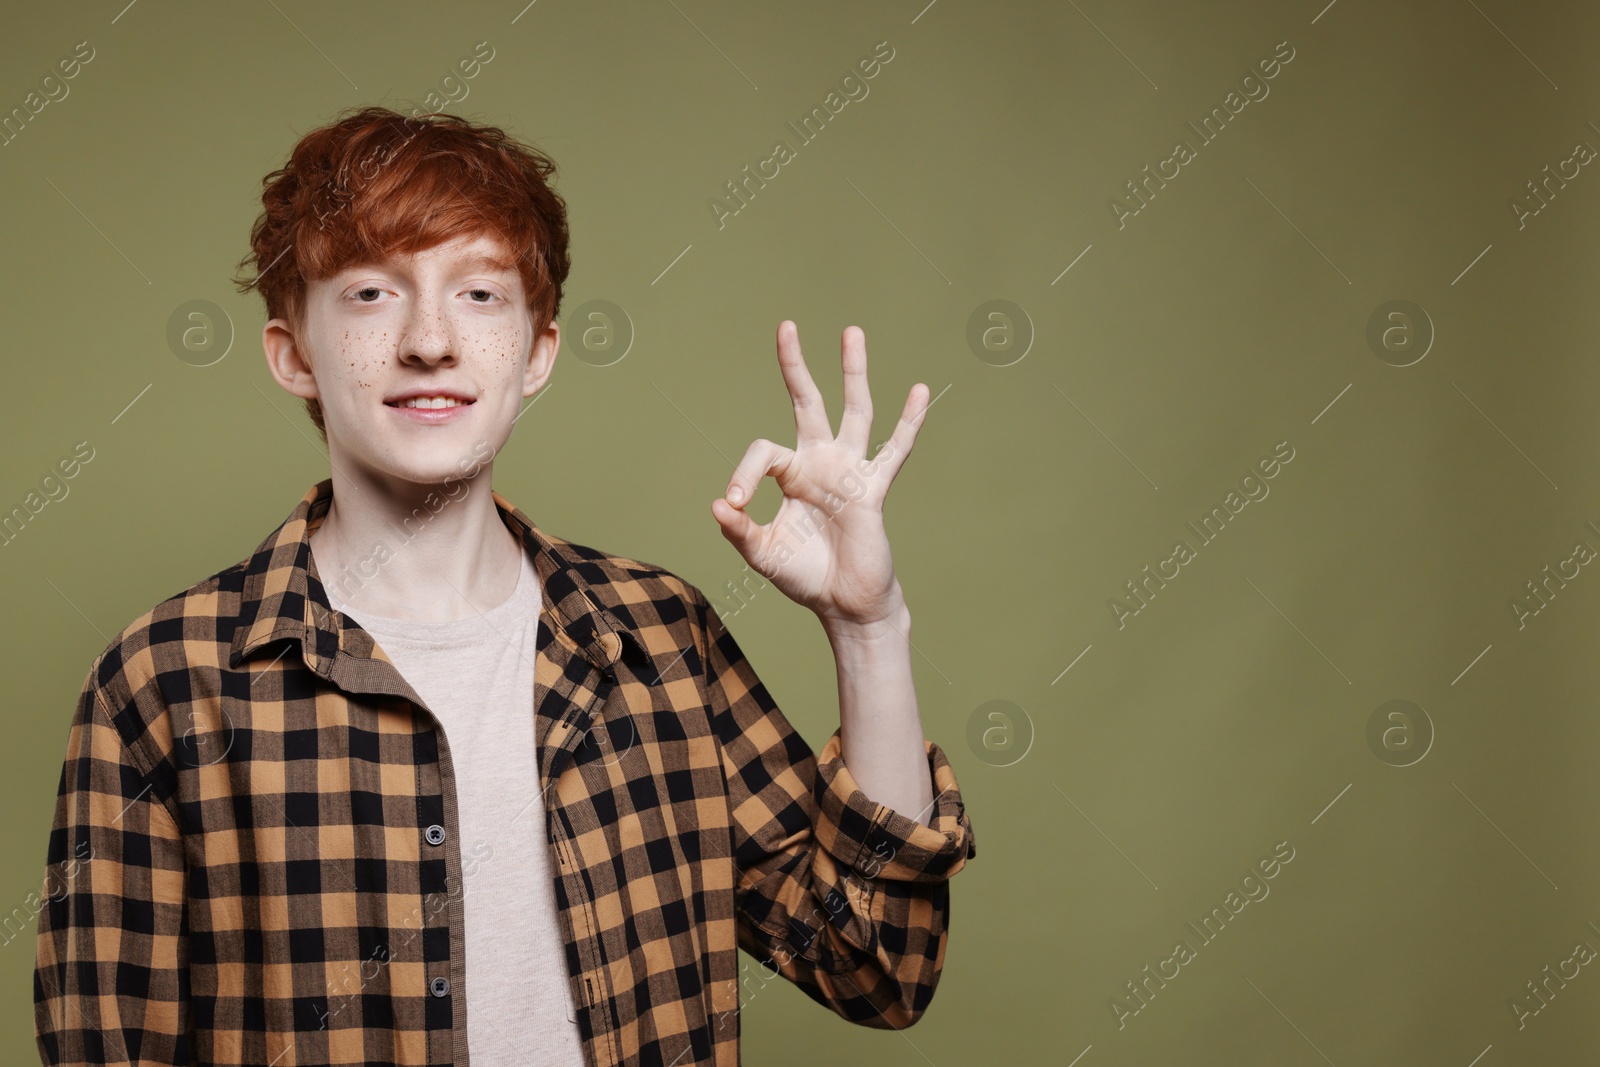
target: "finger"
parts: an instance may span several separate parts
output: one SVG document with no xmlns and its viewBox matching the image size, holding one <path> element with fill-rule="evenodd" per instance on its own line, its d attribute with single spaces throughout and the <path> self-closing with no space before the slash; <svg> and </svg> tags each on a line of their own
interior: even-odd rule
<svg viewBox="0 0 1600 1067">
<path fill-rule="evenodd" d="M 780 368 L 792 399 L 795 414 L 797 447 L 815 443 L 826 443 L 833 439 L 823 399 L 809 373 L 801 352 L 796 325 L 790 320 L 785 320 L 779 324 L 777 336 L 777 349 Z"/>
<path fill-rule="evenodd" d="M 769 473 L 780 475 L 784 473 L 794 458 L 795 452 L 767 439 L 758 439 L 749 445 L 744 455 L 730 478 L 724 497 L 727 503 L 742 511 L 752 499 L 761 480 Z"/>
<path fill-rule="evenodd" d="M 868 447 L 872 415 L 872 404 L 867 375 L 867 361 L 864 332 L 859 327 L 849 326 L 844 330 L 841 341 L 841 354 L 844 402 L 838 440 L 860 455 L 865 456 Z"/>
<path fill-rule="evenodd" d="M 910 453 L 931 402 L 928 387 L 922 383 L 916 383 L 911 390 L 900 418 L 891 436 L 870 460 L 872 480 L 882 484 L 884 494 Z"/>
<path fill-rule="evenodd" d="M 712 513 L 718 522 L 724 537 L 749 561 L 758 560 L 764 529 L 741 510 L 730 506 L 724 498 L 712 502 Z"/>
</svg>

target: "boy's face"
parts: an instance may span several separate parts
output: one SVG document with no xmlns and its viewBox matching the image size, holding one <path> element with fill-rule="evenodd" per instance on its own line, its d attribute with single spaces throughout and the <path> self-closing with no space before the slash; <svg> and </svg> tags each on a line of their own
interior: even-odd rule
<svg viewBox="0 0 1600 1067">
<path fill-rule="evenodd" d="M 304 329 L 298 336 L 286 319 L 272 319 L 264 328 L 263 343 L 273 376 L 293 395 L 320 400 L 332 465 L 355 477 L 438 485 L 484 466 L 482 456 L 497 454 L 509 436 L 524 399 L 545 385 L 559 347 L 559 327 L 553 322 L 535 338 L 533 317 L 518 270 L 488 262 L 505 251 L 503 243 L 488 236 L 460 238 L 406 257 L 351 267 L 307 286 Z"/>
</svg>

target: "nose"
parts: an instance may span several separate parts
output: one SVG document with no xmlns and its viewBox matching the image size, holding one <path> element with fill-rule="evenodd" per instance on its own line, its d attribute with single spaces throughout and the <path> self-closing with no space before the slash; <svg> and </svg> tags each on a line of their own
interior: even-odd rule
<svg viewBox="0 0 1600 1067">
<path fill-rule="evenodd" d="M 419 294 L 413 305 L 400 340 L 400 357 L 403 362 L 418 362 L 429 365 L 455 359 L 455 343 L 453 327 L 442 304 L 429 294 Z"/>
</svg>

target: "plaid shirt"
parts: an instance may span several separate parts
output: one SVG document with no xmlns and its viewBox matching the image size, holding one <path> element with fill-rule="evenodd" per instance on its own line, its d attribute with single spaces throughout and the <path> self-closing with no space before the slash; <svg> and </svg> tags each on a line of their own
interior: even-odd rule
<svg viewBox="0 0 1600 1067">
<path fill-rule="evenodd" d="M 71 725 L 48 850 L 34 977 L 36 1039 L 45 1064 L 467 1065 L 468 983 L 515 980 L 465 969 L 462 866 L 450 745 L 424 703 L 365 629 L 330 607 L 307 542 L 332 500 L 332 480 L 321 481 L 251 556 L 158 605 L 125 628 L 91 664 Z M 531 555 L 546 595 L 538 622 L 534 721 L 555 896 L 587 1064 L 732 1067 L 739 1063 L 739 947 L 845 1019 L 877 1028 L 909 1027 L 933 998 L 946 950 L 950 879 L 976 851 L 973 832 L 945 753 L 925 741 L 935 794 L 930 827 L 868 799 L 842 762 L 838 729 L 816 757 L 781 713 L 700 590 L 666 570 L 545 534 L 497 492 L 490 491 L 503 519 Z"/>
</svg>

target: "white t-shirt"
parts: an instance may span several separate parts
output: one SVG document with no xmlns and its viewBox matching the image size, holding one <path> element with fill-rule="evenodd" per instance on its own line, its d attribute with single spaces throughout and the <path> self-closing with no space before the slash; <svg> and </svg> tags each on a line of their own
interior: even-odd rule
<svg viewBox="0 0 1600 1067">
<path fill-rule="evenodd" d="M 533 671 L 542 590 L 530 557 L 523 551 L 519 581 L 510 599 L 477 615 L 449 622 L 424 622 L 374 615 L 341 599 L 327 586 L 330 604 L 367 629 L 441 723 L 456 770 L 468 980 L 468 1042 L 476 1065 L 512 1064 L 533 1067 L 583 1067 L 584 1061 L 552 885 L 545 808 L 540 793 L 534 734 Z"/>
</svg>

